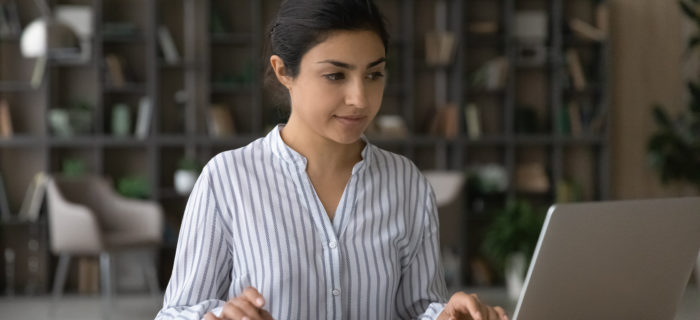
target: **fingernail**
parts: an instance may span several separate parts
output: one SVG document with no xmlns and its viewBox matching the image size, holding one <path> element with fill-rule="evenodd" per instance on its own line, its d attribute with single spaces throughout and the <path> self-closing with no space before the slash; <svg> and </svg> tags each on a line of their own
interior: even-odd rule
<svg viewBox="0 0 700 320">
<path fill-rule="evenodd" d="M 256 301 L 256 303 L 258 306 L 262 306 L 264 304 L 264 300 L 262 298 L 258 298 Z"/>
<path fill-rule="evenodd" d="M 251 320 L 249 318 L 244 316 L 242 319 L 243 320 Z"/>
<path fill-rule="evenodd" d="M 475 315 L 475 320 L 482 320 L 482 317 L 480 312 L 477 312 Z"/>
</svg>

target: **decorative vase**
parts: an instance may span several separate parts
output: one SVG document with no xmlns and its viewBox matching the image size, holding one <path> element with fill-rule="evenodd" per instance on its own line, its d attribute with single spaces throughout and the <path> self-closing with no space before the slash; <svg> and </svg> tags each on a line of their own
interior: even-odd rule
<svg viewBox="0 0 700 320">
<path fill-rule="evenodd" d="M 527 265 L 526 266 L 527 259 L 524 253 L 519 252 L 512 254 L 506 259 L 505 270 L 505 278 L 508 297 L 513 301 L 518 301 L 524 283 L 525 274 Z"/>
<path fill-rule="evenodd" d="M 193 171 L 180 169 L 175 172 L 174 179 L 174 184 L 175 190 L 178 194 L 183 195 L 188 195 L 192 190 L 194 186 L 197 179 L 197 173 Z"/>
</svg>

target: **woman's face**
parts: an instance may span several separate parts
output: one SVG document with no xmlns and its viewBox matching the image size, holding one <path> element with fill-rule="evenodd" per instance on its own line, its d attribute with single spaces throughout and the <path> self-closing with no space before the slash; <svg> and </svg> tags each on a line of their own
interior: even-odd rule
<svg viewBox="0 0 700 320">
<path fill-rule="evenodd" d="M 295 121 L 321 136 L 341 144 L 350 144 L 358 141 L 379 110 L 385 86 L 385 48 L 379 36 L 372 31 L 339 31 L 331 34 L 326 40 L 310 49 L 302 58 L 297 77 L 289 83 L 292 110 L 289 122 Z"/>
</svg>

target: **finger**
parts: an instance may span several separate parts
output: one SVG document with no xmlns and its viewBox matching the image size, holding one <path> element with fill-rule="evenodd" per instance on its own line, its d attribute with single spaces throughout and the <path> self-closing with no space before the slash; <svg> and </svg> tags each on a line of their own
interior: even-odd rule
<svg viewBox="0 0 700 320">
<path fill-rule="evenodd" d="M 243 298 L 238 298 L 240 299 L 236 299 L 231 302 L 232 303 L 241 310 L 244 314 L 246 316 L 251 320 L 263 320 L 260 316 L 259 309 L 252 304 L 248 301 Z"/>
<path fill-rule="evenodd" d="M 483 303 L 482 303 L 477 294 L 471 294 L 470 297 L 471 295 L 477 304 L 478 304 L 481 317 L 481 319 L 476 319 L 479 320 L 484 320 L 488 319 L 490 320 L 490 315 L 489 306 Z"/>
<path fill-rule="evenodd" d="M 263 296 L 256 289 L 252 287 L 249 287 L 244 290 L 242 295 L 248 299 L 253 304 L 258 307 L 262 307 L 264 305 L 265 301 Z"/>
<path fill-rule="evenodd" d="M 499 319 L 502 320 L 508 320 L 508 317 L 506 312 L 502 307 L 498 306 L 497 306 L 493 308 L 495 309 L 495 310 L 499 316 Z"/>
<path fill-rule="evenodd" d="M 260 309 L 260 313 L 263 320 L 274 320 L 270 313 L 267 311 L 263 309 Z"/>
<path fill-rule="evenodd" d="M 207 320 L 221 320 L 221 319 L 216 317 L 212 312 L 208 312 L 207 315 L 206 313 L 204 319 Z"/>
<path fill-rule="evenodd" d="M 474 320 L 483 320 L 482 315 L 480 311 L 480 306 L 478 302 L 474 298 L 474 297 L 463 292 L 459 292 L 454 294 L 452 298 L 448 304 L 451 303 L 457 312 L 469 314 Z"/>
<path fill-rule="evenodd" d="M 222 310 L 221 317 L 222 319 L 233 320 L 243 320 L 246 315 L 243 311 L 234 304 L 232 299 L 231 301 L 227 302 L 223 309 Z"/>
<path fill-rule="evenodd" d="M 501 320 L 501 319 L 495 309 L 491 307 L 488 307 L 488 319 L 491 320 Z"/>
</svg>

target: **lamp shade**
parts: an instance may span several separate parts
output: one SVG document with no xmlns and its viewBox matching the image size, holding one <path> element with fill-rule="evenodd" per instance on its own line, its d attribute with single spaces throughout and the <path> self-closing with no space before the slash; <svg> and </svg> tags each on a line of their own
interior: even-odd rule
<svg viewBox="0 0 700 320">
<path fill-rule="evenodd" d="M 49 21 L 44 18 L 40 18 L 31 22 L 23 31 L 20 41 L 22 55 L 27 58 L 35 58 L 47 55 L 49 49 L 79 48 L 79 41 L 74 32 L 70 27 L 62 23 L 57 22 L 54 20 Z"/>
<path fill-rule="evenodd" d="M 37 58 L 45 55 L 47 51 L 47 47 L 48 43 L 47 38 L 47 24 L 45 19 L 36 19 L 26 26 L 21 36 L 20 43 L 22 55 L 27 58 Z"/>
</svg>

